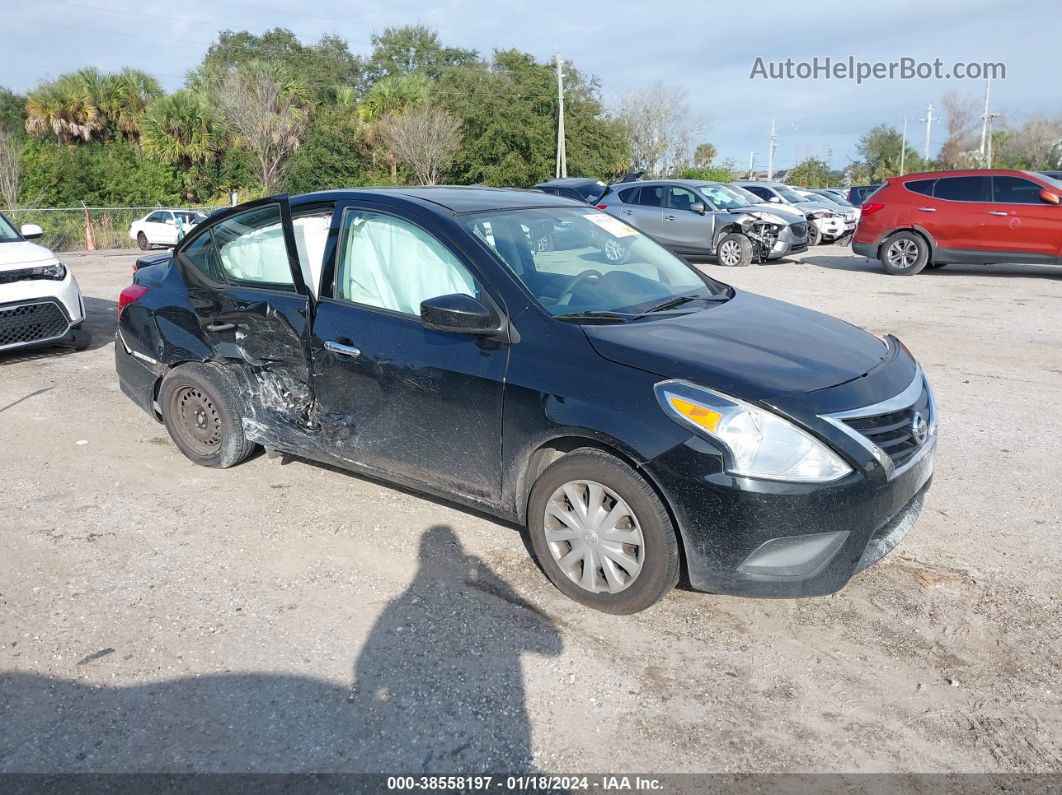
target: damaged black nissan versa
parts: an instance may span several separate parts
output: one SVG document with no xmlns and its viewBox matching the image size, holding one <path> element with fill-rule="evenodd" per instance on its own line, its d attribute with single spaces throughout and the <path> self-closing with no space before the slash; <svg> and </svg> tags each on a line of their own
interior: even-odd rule
<svg viewBox="0 0 1062 795">
<path fill-rule="evenodd" d="M 310 458 L 441 496 L 526 525 L 541 567 L 560 590 L 584 604 L 617 614 L 638 611 L 658 601 L 684 575 L 695 589 L 737 595 L 784 597 L 830 594 L 891 550 L 915 521 L 932 474 L 937 418 L 929 383 L 909 351 L 894 337 L 879 338 L 839 320 L 727 286 L 702 274 L 621 221 L 583 204 L 538 192 L 472 188 L 343 190 L 262 200 L 215 214 L 179 243 L 172 257 L 138 270 L 119 302 L 116 362 L 122 391 L 165 426 L 174 442 L 191 461 L 212 467 L 232 467 L 260 446 L 271 452 Z M 532 244 L 534 228 L 565 228 L 566 247 L 540 252 Z M 628 252 L 621 265 L 609 260 L 602 244 L 615 240 Z"/>
</svg>

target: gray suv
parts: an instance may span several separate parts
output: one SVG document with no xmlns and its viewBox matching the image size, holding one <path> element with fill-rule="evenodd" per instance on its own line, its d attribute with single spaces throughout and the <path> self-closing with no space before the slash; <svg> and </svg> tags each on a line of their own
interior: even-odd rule
<svg viewBox="0 0 1062 795">
<path fill-rule="evenodd" d="M 598 201 L 598 207 L 643 232 L 673 252 L 687 255 L 715 257 L 719 265 L 744 266 L 753 261 L 767 261 L 806 249 L 807 224 L 803 215 L 786 208 L 751 207 L 748 199 L 720 183 L 695 180 L 648 180 L 614 185 Z"/>
</svg>

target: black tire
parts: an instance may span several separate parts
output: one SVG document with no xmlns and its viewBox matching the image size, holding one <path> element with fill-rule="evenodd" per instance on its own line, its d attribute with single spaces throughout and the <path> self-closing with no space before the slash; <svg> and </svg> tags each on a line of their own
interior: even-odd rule
<svg viewBox="0 0 1062 795">
<path fill-rule="evenodd" d="M 915 232 L 901 231 L 890 236 L 881 247 L 880 260 L 885 271 L 891 275 L 912 276 L 922 271 L 928 263 L 930 251 L 925 239 Z"/>
<path fill-rule="evenodd" d="M 720 266 L 729 267 L 745 267 L 751 264 L 753 255 L 753 249 L 751 241 L 743 234 L 731 232 L 721 238 L 716 245 L 716 261 Z"/>
<path fill-rule="evenodd" d="M 626 463 L 602 450 L 582 448 L 569 453 L 553 463 L 541 474 L 532 488 L 528 503 L 527 525 L 533 549 L 543 570 L 556 587 L 572 599 L 594 609 L 613 614 L 632 614 L 648 608 L 666 595 L 679 582 L 680 560 L 677 535 L 665 506 L 651 486 Z M 642 534 L 641 569 L 626 588 L 615 593 L 593 592 L 578 585 L 561 569 L 546 539 L 546 508 L 553 494 L 571 481 L 595 481 L 622 498 L 635 518 Z M 595 573 L 604 576 L 604 569 L 597 569 Z M 595 535 L 593 544 L 601 543 Z"/>
<path fill-rule="evenodd" d="M 255 445 L 246 439 L 242 428 L 243 406 L 235 378 L 220 365 L 212 363 L 188 363 L 170 370 L 163 379 L 158 401 L 166 427 L 172 440 L 186 457 L 195 463 L 206 467 L 227 468 L 240 463 L 253 452 Z"/>
<path fill-rule="evenodd" d="M 137 235 L 137 240 L 138 246 L 141 250 L 146 251 L 151 248 L 150 244 L 144 232 L 140 231 Z"/>
<path fill-rule="evenodd" d="M 821 231 L 816 224 L 809 222 L 807 225 L 807 245 L 810 247 L 819 245 L 822 241 L 822 235 Z"/>
</svg>

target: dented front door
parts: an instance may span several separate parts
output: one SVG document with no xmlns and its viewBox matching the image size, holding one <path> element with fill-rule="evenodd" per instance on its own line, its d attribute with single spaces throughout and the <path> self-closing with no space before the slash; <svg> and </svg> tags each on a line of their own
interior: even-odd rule
<svg viewBox="0 0 1062 795">
<path fill-rule="evenodd" d="M 246 433 L 254 441 L 282 450 L 299 452 L 301 435 L 310 427 L 312 398 L 307 342 L 310 296 L 299 265 L 287 196 L 275 196 L 246 205 L 240 211 L 199 229 L 177 251 L 189 288 L 189 296 L 203 336 L 218 360 L 231 365 L 247 397 Z"/>
</svg>

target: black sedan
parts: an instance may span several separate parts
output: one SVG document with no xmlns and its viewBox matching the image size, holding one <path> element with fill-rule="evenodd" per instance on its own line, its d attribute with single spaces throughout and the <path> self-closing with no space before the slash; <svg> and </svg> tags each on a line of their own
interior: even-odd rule
<svg viewBox="0 0 1062 795">
<path fill-rule="evenodd" d="M 165 427 L 186 457 L 204 466 L 231 467 L 261 448 L 314 459 L 432 493 L 527 525 L 540 565 L 561 591 L 596 609 L 627 614 L 654 604 L 684 575 L 695 589 L 740 595 L 791 596 L 830 594 L 894 547 L 918 515 L 933 469 L 937 416 L 928 382 L 909 351 L 893 337 L 879 338 L 836 319 L 727 286 L 707 277 L 629 226 L 589 206 L 538 192 L 472 188 L 341 190 L 296 197 L 278 196 L 231 208 L 197 227 L 167 259 L 139 270 L 120 298 L 116 361 L 122 391 Z M 529 231 L 542 223 L 572 225 L 588 240 L 602 235 L 622 242 L 628 257 L 618 265 L 594 247 L 535 251 Z"/>
</svg>

